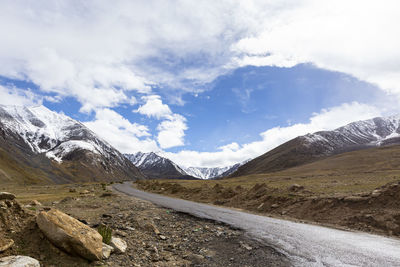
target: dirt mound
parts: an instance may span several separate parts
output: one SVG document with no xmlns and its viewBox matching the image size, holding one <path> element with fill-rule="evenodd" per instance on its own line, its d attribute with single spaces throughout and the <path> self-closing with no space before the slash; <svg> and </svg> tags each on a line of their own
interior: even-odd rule
<svg viewBox="0 0 400 267">
<path fill-rule="evenodd" d="M 0 200 L 0 234 L 6 235 L 10 233 L 18 232 L 25 228 L 27 224 L 31 223 L 34 218 L 32 214 L 22 208 L 18 202 L 14 200 Z"/>
</svg>

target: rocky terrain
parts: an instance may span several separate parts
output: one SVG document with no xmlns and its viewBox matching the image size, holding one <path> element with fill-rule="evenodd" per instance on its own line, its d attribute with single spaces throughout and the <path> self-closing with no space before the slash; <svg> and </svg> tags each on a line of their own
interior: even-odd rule
<svg viewBox="0 0 400 267">
<path fill-rule="evenodd" d="M 12 255 L 29 256 L 39 261 L 42 266 L 289 266 L 290 264 L 285 257 L 273 249 L 269 247 L 247 238 L 240 230 L 216 223 L 212 221 L 202 220 L 183 214 L 157 207 L 147 202 L 125 196 L 108 190 L 104 184 L 41 186 L 26 188 L 6 187 L 0 188 L 17 194 L 17 199 L 6 199 L 0 200 L 0 230 L 1 240 L 12 240 L 14 243 L 0 253 L 0 263 Z M 106 259 L 97 260 L 86 255 L 91 255 L 69 239 L 63 243 L 58 240 L 52 240 L 48 232 L 50 228 L 45 228 L 46 222 L 53 222 L 57 224 L 57 220 L 52 220 L 55 216 L 65 221 L 63 232 L 74 234 L 68 231 L 66 225 L 70 225 L 90 232 L 102 226 L 107 226 L 111 228 L 113 238 L 120 238 L 127 246 L 125 252 L 121 253 L 115 251 Z M 91 233 L 89 240 L 84 240 L 85 244 L 91 243 L 95 256 L 98 250 L 96 233 Z"/>
<path fill-rule="evenodd" d="M 65 115 L 51 111 L 43 106 L 32 107 L 12 106 L 0 106 L 0 184 L 13 183 L 26 184 L 43 183 L 62 183 L 96 181 L 127 180 L 144 178 L 143 174 L 127 159 L 118 151 L 109 144 L 103 140 L 81 123 Z"/>
</svg>

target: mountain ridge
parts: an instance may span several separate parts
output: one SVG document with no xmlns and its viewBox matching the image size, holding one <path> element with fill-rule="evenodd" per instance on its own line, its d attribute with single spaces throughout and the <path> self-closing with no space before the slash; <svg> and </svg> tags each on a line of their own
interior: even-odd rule
<svg viewBox="0 0 400 267">
<path fill-rule="evenodd" d="M 189 168 L 182 167 L 172 161 L 157 154 L 153 152 L 144 153 L 142 152 L 137 152 L 130 154 L 124 154 L 127 158 L 145 174 L 151 178 L 156 178 L 163 179 L 167 178 L 190 179 L 198 178 L 201 179 L 213 179 L 222 177 L 227 176 L 234 172 L 237 168 L 244 163 L 238 163 L 230 166 L 222 167 L 209 168 L 205 167 L 187 167 Z"/>
<path fill-rule="evenodd" d="M 400 143 L 400 115 L 385 117 L 378 117 L 368 120 L 352 122 L 346 125 L 330 131 L 321 131 L 296 137 L 284 143 L 243 165 L 234 173 L 229 177 L 236 177 L 251 174 L 273 172 L 278 171 L 308 163 L 333 155 L 372 147 L 381 146 Z"/>
<path fill-rule="evenodd" d="M 144 178 L 143 174 L 117 150 L 81 123 L 65 115 L 50 110 L 43 106 L 26 107 L 22 106 L 10 106 L 0 105 L 0 144 L 2 159 L 0 178 L 12 182 L 7 172 L 14 173 L 14 178 L 20 182 L 30 181 L 64 183 L 80 181 L 108 181 L 140 179 Z M 21 175 L 18 179 L 18 175 L 15 171 L 20 165 L 28 169 L 32 170 L 32 175 L 37 177 L 28 180 L 26 175 Z"/>
</svg>

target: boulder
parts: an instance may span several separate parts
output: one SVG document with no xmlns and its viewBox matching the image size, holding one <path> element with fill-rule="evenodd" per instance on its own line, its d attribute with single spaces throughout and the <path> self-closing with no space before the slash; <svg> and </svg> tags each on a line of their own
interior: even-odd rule
<svg viewBox="0 0 400 267">
<path fill-rule="evenodd" d="M 117 253 L 125 253 L 127 248 L 127 243 L 123 240 L 121 238 L 113 237 L 111 239 L 110 245 L 114 248 Z"/>
<path fill-rule="evenodd" d="M 93 261 L 102 259 L 103 254 L 102 251 L 103 246 L 102 240 L 102 236 L 95 230 L 73 218 L 58 210 L 53 209 L 47 212 L 41 211 L 36 219 L 38 226 L 45 235 L 53 244 L 69 253 L 78 255 L 89 260 Z"/>
<path fill-rule="evenodd" d="M 0 240 L 0 252 L 4 252 L 5 251 L 14 245 L 14 241 L 11 239 L 3 238 L 3 236 Z"/>
<path fill-rule="evenodd" d="M 113 254 L 114 249 L 113 247 L 104 243 L 101 245 L 103 246 L 102 249 L 102 258 L 104 259 L 108 259 L 110 256 L 112 252 Z"/>
<path fill-rule="evenodd" d="M 10 257 L 6 257 L 0 258 L 0 266 L 3 267 L 40 267 L 40 263 L 36 259 L 26 256 L 8 256 Z"/>
<path fill-rule="evenodd" d="M 6 192 L 0 192 L 0 200 L 12 200 L 16 198 L 16 196 L 14 194 Z"/>
</svg>

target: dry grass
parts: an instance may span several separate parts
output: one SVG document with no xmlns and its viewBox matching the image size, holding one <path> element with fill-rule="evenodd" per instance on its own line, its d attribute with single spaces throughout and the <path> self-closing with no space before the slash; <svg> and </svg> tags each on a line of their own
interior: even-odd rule
<svg viewBox="0 0 400 267">
<path fill-rule="evenodd" d="M 27 186 L 15 185 L 4 185 L 0 186 L 0 191 L 4 191 L 13 193 L 17 196 L 17 200 L 22 203 L 27 203 L 33 200 L 37 200 L 40 202 L 49 202 L 62 200 L 66 197 L 77 197 L 81 196 L 80 192 L 84 190 L 93 190 L 100 194 L 101 192 L 101 185 L 98 183 L 86 183 L 82 184 L 75 184 L 53 185 L 31 185 Z M 70 188 L 76 190 L 75 192 L 70 192 Z"/>
<path fill-rule="evenodd" d="M 237 185 L 247 189 L 252 187 L 256 184 L 266 183 L 267 186 L 280 189 L 285 189 L 294 184 L 300 184 L 313 193 L 320 195 L 344 195 L 357 193 L 368 192 L 387 183 L 400 180 L 400 146 L 390 146 L 392 147 L 375 148 L 345 153 L 327 158 L 319 161 L 277 172 L 262 174 L 255 174 L 220 180 L 163 180 L 159 182 L 176 183 L 188 188 L 197 188 L 205 185 L 212 186 L 218 183 L 225 187 L 235 188 Z"/>
</svg>

